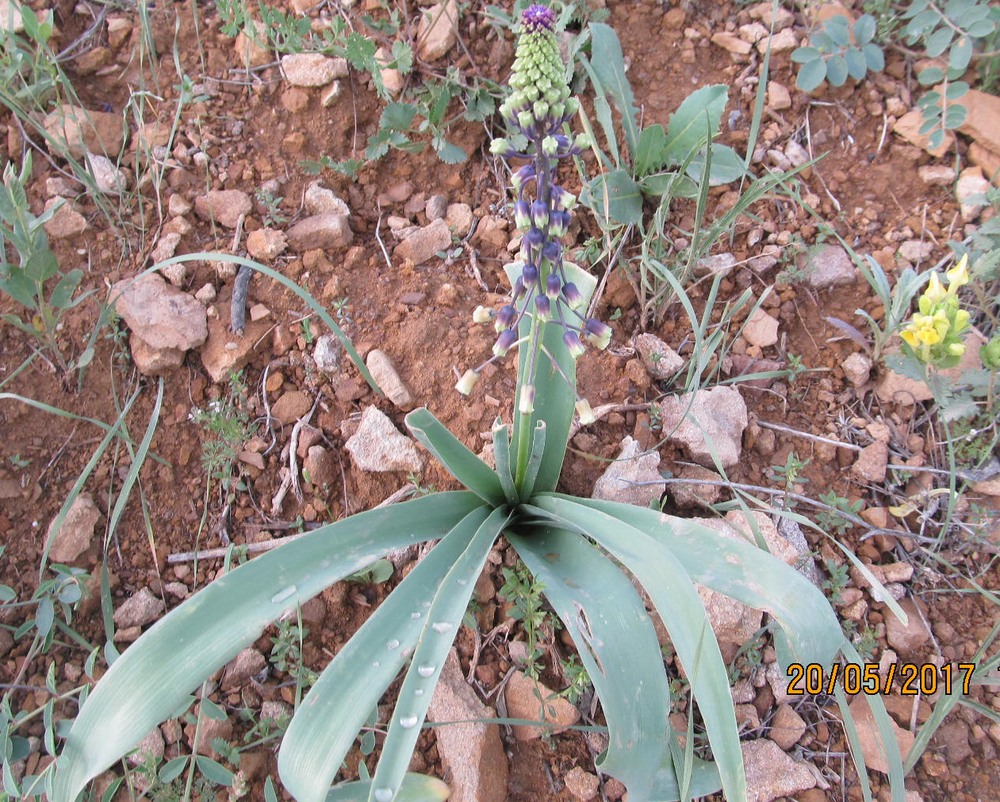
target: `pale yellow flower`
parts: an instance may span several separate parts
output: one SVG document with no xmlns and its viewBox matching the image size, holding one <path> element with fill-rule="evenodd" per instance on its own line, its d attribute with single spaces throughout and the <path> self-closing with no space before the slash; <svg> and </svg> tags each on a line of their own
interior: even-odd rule
<svg viewBox="0 0 1000 802">
<path fill-rule="evenodd" d="M 959 288 L 970 282 L 970 278 L 968 268 L 968 255 L 963 255 L 959 262 L 952 268 L 946 272 L 950 293 L 954 293 Z"/>
</svg>

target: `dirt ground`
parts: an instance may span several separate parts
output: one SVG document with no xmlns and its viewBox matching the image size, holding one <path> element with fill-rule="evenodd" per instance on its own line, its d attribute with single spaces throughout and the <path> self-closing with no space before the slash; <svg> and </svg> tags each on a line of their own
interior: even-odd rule
<svg viewBox="0 0 1000 802">
<path fill-rule="evenodd" d="M 243 488 L 228 498 L 202 464 L 203 447 L 214 436 L 191 415 L 232 390 L 209 379 L 196 352 L 163 379 L 163 405 L 137 490 L 106 549 L 115 606 L 145 586 L 176 606 L 165 585 L 179 582 L 191 590 L 214 578 L 221 560 L 171 561 L 171 555 L 263 540 L 374 507 L 416 476 L 359 472 L 342 448 L 365 406 L 377 405 L 402 429 L 402 412 L 370 391 L 346 359 L 338 375 L 325 375 L 307 358 L 319 321 L 303 326 L 308 309 L 274 283 L 259 275 L 250 283 L 249 304 L 264 303 L 270 315 L 251 329 L 257 342 L 242 378 L 249 435 L 233 468 Z M 443 164 L 430 150 L 413 155 L 394 150 L 351 180 L 328 169 L 318 177 L 350 206 L 353 243 L 349 248 L 280 256 L 274 266 L 325 302 L 347 298 L 345 329 L 362 356 L 377 347 L 391 356 L 418 406 L 425 405 L 463 441 L 479 452 L 497 414 L 508 414 L 515 379 L 511 362 L 492 368 L 468 401 L 451 390 L 458 374 L 486 358 L 492 333 L 470 321 L 473 308 L 500 299 L 506 237 L 473 236 L 455 258 L 401 264 L 382 249 L 389 214 L 427 223 L 423 201 L 434 194 L 471 207 L 477 219 L 502 213 L 505 196 L 501 167 L 487 152 L 489 133 L 483 125 L 462 122 L 449 134 L 471 157 L 460 165 Z M 302 214 L 301 197 L 312 180 L 302 162 L 354 154 L 377 128 L 380 105 L 365 76 L 351 73 L 336 103 L 324 108 L 318 91 L 288 88 L 275 64 L 241 74 L 232 39 L 222 34 L 214 7 L 201 7 L 197 31 L 188 5 L 159 4 L 153 15 L 160 50 L 152 112 L 170 125 L 180 84 L 173 51 L 175 9 L 179 64 L 208 97 L 184 107 L 177 141 L 208 158 L 170 170 L 158 200 L 150 188 L 123 207 L 114 227 L 86 194 L 76 200 L 89 225 L 82 236 L 52 242 L 61 263 L 85 269 L 84 287 L 105 298 L 111 284 L 148 266 L 172 194 L 191 200 L 213 188 L 256 190 L 276 180 L 286 226 Z M 893 458 L 935 460 L 932 423 L 926 406 L 893 405 L 846 380 L 843 360 L 859 348 L 827 319 L 855 320 L 854 310 L 882 311 L 865 283 L 816 292 L 802 282 L 778 281 L 766 308 L 781 321 L 782 339 L 764 357 L 785 366 L 792 354 L 810 369 L 794 380 L 741 386 L 755 433 L 730 481 L 779 488 L 772 471 L 793 452 L 807 463 L 798 484 L 813 499 L 831 490 L 868 508 L 891 504 L 891 489 L 862 483 L 849 471 L 854 455 L 766 424 L 864 446 L 863 423 L 877 418 L 891 426 Z M 771 60 L 771 78 L 791 89 L 791 108 L 766 114 L 758 147 L 780 148 L 791 138 L 825 157 L 802 178 L 821 219 L 860 252 L 873 254 L 893 275 L 897 245 L 904 237 L 933 243 L 923 267 L 946 256 L 945 240 L 960 237 L 962 224 L 950 186 L 928 186 L 917 173 L 933 157 L 885 132 L 887 100 L 908 95 L 901 55 L 876 79 L 810 96 L 797 92 L 787 52 Z M 621 39 L 644 123 L 663 123 L 690 90 L 714 82 L 731 86 L 721 142 L 740 148 L 747 140 L 760 62 L 742 63 L 707 39 L 747 14 L 740 3 L 696 3 L 677 6 L 608 0 L 609 20 Z M 46 530 L 102 437 L 100 429 L 5 398 L 0 403 L 0 538 L 4 545 L 0 578 L 23 599 L 34 593 Z M 626 269 L 611 271 L 599 310 L 615 329 L 609 352 L 587 356 L 580 368 L 581 393 L 593 403 L 624 406 L 575 437 L 560 488 L 586 496 L 627 434 L 655 444 L 643 405 L 663 395 L 660 387 L 635 368 L 631 338 L 645 328 L 679 349 L 691 327 L 676 306 L 657 324 L 643 319 Z M 908 661 L 970 658 L 997 621 L 997 610 L 935 562 L 892 538 L 869 538 L 856 526 L 840 539 L 872 564 L 910 560 L 918 567 L 906 593 L 920 600 L 933 635 Z M 102 334 L 81 388 L 36 359 L 2 390 L 109 423 L 127 396 L 139 392 L 126 422 L 134 444 L 142 439 L 157 397 L 157 380 L 136 374 L 121 323 Z M 940 730 L 906 782 L 924 801 L 993 799 L 1000 767 L 988 720 L 960 707 Z M 298 389 L 320 399 L 312 422 L 338 459 L 328 484 L 308 485 L 301 503 L 290 493 L 272 510 L 291 426 L 265 425 L 265 406 Z M 580 733 L 565 733 L 546 743 L 507 741 L 510 800 L 573 799 L 562 778 L 576 765 L 593 772 L 594 746 Z M 796 799 L 861 800 L 861 792 L 831 700 L 816 698 L 797 705 L 809 728 L 797 754 L 815 764 L 827 784 Z M 480 653 L 468 628 L 456 640 L 463 670 L 473 667 L 476 689 L 488 700 L 512 665 L 506 641 L 523 638 L 496 595 L 512 555 L 503 552 L 479 588 L 481 632 L 509 623 Z M 355 583 L 325 594 L 304 649 L 304 663 L 319 671 L 392 587 L 396 579 L 378 586 Z M 60 689 L 79 677 L 85 652 L 60 646 L 24 665 L 29 638 L 0 640 L 0 676 L 17 711 L 45 704 L 45 671 L 52 660 Z M 479 0 L 462 14 L 461 43 L 444 60 L 418 66 L 416 80 L 452 65 L 502 82 L 513 57 L 512 38 L 488 26 Z M 757 205 L 726 246 L 739 261 L 760 252 L 750 235 L 756 228 L 780 244 L 817 241 L 817 220 L 777 198 Z M 109 54 L 120 69 L 84 74 L 67 65 L 84 107 L 121 111 L 149 67 Z M 125 448 L 114 447 L 85 484 L 101 514 L 100 533 L 132 459 Z M 950 538 L 938 552 L 987 589 L 1000 586 L 997 563 L 990 551 Z M 217 695 L 230 711 L 290 698 L 285 676 Z M 233 251 L 233 234 L 187 214 L 192 225 L 176 252 Z M 214 286 L 219 319 L 226 324 L 233 279 L 220 277 L 212 263 L 195 263 L 186 290 Z M 88 301 L 68 315 L 59 337 L 67 352 L 78 350 L 97 322 L 98 306 Z M 773 284 L 793 260 L 784 260 L 767 272 L 736 271 L 721 284 L 723 299 Z M 32 344 L 7 324 L 0 331 L 0 381 L 32 355 Z M 74 617 L 74 628 L 95 645 L 104 641 L 98 584 Z M 744 730 L 748 738 L 765 734 L 777 705 L 765 684 L 752 701 L 759 719 Z M 89 23 L 70 3 L 55 3 L 62 41 L 71 42 Z M 276 774 L 272 749 L 263 746 L 252 759 L 251 799 L 261 798 L 263 777 Z M 37 157 L 29 201 L 40 213 L 54 166 Z M 901 699 L 889 709 L 902 727 L 927 719 L 933 699 L 922 699 L 916 712 Z M 862 625 L 876 634 L 875 656 L 886 649 L 883 605 L 872 605 Z M 415 768 L 441 772 L 432 733 L 423 734 Z M 419 486 L 449 489 L 456 484 L 430 459 Z M 676 475 L 685 457 L 676 447 L 660 444 L 661 470 Z M 77 565 L 98 573 L 105 546 L 99 534 Z M 828 540 L 805 532 L 818 561 L 836 556 Z M 261 227 L 268 210 L 259 201 L 244 223 L 247 233 Z M 1000 694 L 978 687 L 973 698 L 997 710 Z M 581 211 L 578 246 L 599 230 Z M 4 611 L 0 623 L 10 632 L 22 622 L 16 611 Z M 870 773 L 879 800 L 888 797 L 882 774 Z M 564 682 L 552 662 L 543 677 L 553 687 Z M 686 228 L 692 209 L 678 203 L 678 226 Z M 667 511 L 691 516 L 667 498 Z M 257 644 L 267 654 L 270 630 Z M 5 296 L 0 311 L 17 312 Z M 725 187 L 712 200 L 725 205 Z"/>
</svg>

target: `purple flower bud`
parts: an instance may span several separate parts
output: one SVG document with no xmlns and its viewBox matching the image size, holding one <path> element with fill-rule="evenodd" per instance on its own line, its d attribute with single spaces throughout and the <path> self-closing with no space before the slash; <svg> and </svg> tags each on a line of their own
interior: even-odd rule
<svg viewBox="0 0 1000 802">
<path fill-rule="evenodd" d="M 540 229 L 544 229 L 549 221 L 549 210 L 544 202 L 537 198 L 531 205 L 531 220 L 534 226 Z"/>
<path fill-rule="evenodd" d="M 546 295 L 549 299 L 554 300 L 558 298 L 562 288 L 562 283 L 559 275 L 553 272 L 548 275 L 546 282 Z"/>
<path fill-rule="evenodd" d="M 612 331 L 607 325 L 593 318 L 588 318 L 585 322 L 583 327 L 584 335 L 588 342 L 602 351 L 609 346 Z"/>
<path fill-rule="evenodd" d="M 549 320 L 551 316 L 551 308 L 549 298 L 545 295 L 537 295 L 535 298 L 535 304 L 537 317 L 542 320 Z"/>
<path fill-rule="evenodd" d="M 502 307 L 497 314 L 495 325 L 498 333 L 511 328 L 515 321 L 517 313 L 514 306 L 509 304 Z"/>
<path fill-rule="evenodd" d="M 567 232 L 570 216 L 567 212 L 556 210 L 550 214 L 548 233 L 551 238 L 556 239 L 562 238 Z"/>
<path fill-rule="evenodd" d="M 495 356 L 500 357 L 506 356 L 511 347 L 517 342 L 517 333 L 512 329 L 508 329 L 500 333 L 492 349 Z"/>
<path fill-rule="evenodd" d="M 534 248 L 541 246 L 545 239 L 543 232 L 539 228 L 531 227 L 525 234 L 523 240 L 529 247 Z"/>
<path fill-rule="evenodd" d="M 512 290 L 512 297 L 515 302 L 523 296 L 525 292 L 525 287 L 522 279 L 519 275 L 515 281 Z"/>
<path fill-rule="evenodd" d="M 574 332 L 566 332 L 563 336 L 563 342 L 569 353 L 573 359 L 577 359 L 584 353 L 585 349 L 578 335 Z"/>
<path fill-rule="evenodd" d="M 522 23 L 526 30 L 530 32 L 534 32 L 539 30 L 554 31 L 556 19 L 555 12 L 546 6 L 538 4 L 533 4 L 524 11 L 522 17 Z"/>
<path fill-rule="evenodd" d="M 528 164 L 522 167 L 512 174 L 511 182 L 513 187 L 516 192 L 520 193 L 523 187 L 526 182 L 535 178 L 535 171 L 533 165 Z"/>
<path fill-rule="evenodd" d="M 575 309 L 582 305 L 583 299 L 581 294 L 575 284 L 571 282 L 567 282 L 562 288 L 562 292 L 566 302 L 570 309 Z"/>
<path fill-rule="evenodd" d="M 526 384 L 521 388 L 518 405 L 520 414 L 532 414 L 534 410 L 535 389 L 532 385 Z"/>
<path fill-rule="evenodd" d="M 553 264 L 558 264 L 561 259 L 562 248 L 558 240 L 550 239 L 544 245 L 542 249 L 542 257 Z"/>
<path fill-rule="evenodd" d="M 529 204 L 525 201 L 519 199 L 514 205 L 514 214 L 515 224 L 518 229 L 525 230 L 529 228 L 531 224 Z"/>
<path fill-rule="evenodd" d="M 533 288 L 538 283 L 539 274 L 537 266 L 529 262 L 524 265 L 522 271 L 521 278 L 525 287 L 529 289 Z"/>
</svg>

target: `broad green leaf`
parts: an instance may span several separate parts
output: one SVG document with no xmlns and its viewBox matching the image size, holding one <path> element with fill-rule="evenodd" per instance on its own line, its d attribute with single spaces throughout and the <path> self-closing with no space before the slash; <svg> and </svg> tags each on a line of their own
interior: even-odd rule
<svg viewBox="0 0 1000 802">
<path fill-rule="evenodd" d="M 651 174 L 644 177 L 640 186 L 644 195 L 655 197 L 666 195 L 671 198 L 692 198 L 698 194 L 698 185 L 688 177 L 677 171 L 670 171 Z"/>
<path fill-rule="evenodd" d="M 832 86 L 837 87 L 843 86 L 847 79 L 848 75 L 848 68 L 846 60 L 843 56 L 835 54 L 828 59 L 826 67 L 827 73 L 827 79 Z"/>
<path fill-rule="evenodd" d="M 796 84 L 800 90 L 807 92 L 811 92 L 817 88 L 825 79 L 827 70 L 825 61 L 821 58 L 803 63 L 797 75 Z"/>
<path fill-rule="evenodd" d="M 74 269 L 64 275 L 57 284 L 52 293 L 49 301 L 51 305 L 57 309 L 64 309 L 68 307 L 72 301 L 72 297 L 84 275 L 82 270 L 78 269 Z"/>
<path fill-rule="evenodd" d="M 729 146 L 714 144 L 711 147 L 711 161 L 709 181 L 709 186 L 717 186 L 739 180 L 746 174 L 745 161 Z M 705 156 L 703 152 L 692 159 L 687 170 L 687 175 L 694 181 L 700 183 L 705 161 Z"/>
<path fill-rule="evenodd" d="M 279 773 L 284 784 L 299 802 L 314 800 L 321 802 L 354 742 L 357 733 L 412 653 L 426 620 L 425 613 L 451 567 L 460 557 L 477 530 L 491 512 L 481 505 L 455 525 L 442 540 L 418 563 L 343 647 L 322 672 L 296 712 L 283 739 L 278 758 Z"/>
<path fill-rule="evenodd" d="M 690 681 L 703 718 L 726 798 L 732 802 L 747 800 L 746 780 L 727 671 L 703 604 L 687 571 L 671 551 L 642 531 L 631 526 L 614 515 L 555 494 L 543 494 L 532 499 L 538 508 L 553 515 L 561 527 L 565 523 L 592 538 L 635 576 L 649 595 L 668 633 Z"/>
<path fill-rule="evenodd" d="M 780 560 L 750 543 L 721 537 L 713 530 L 694 521 L 667 516 L 652 510 L 600 500 L 578 500 L 579 504 L 605 512 L 644 532 L 672 552 L 696 582 L 771 615 L 787 635 L 797 660 L 830 665 L 835 658 L 843 637 L 835 614 L 821 591 L 802 575 Z"/>
<path fill-rule="evenodd" d="M 667 140 L 664 146 L 664 151 L 672 162 L 681 163 L 706 144 L 707 139 L 718 131 L 720 123 L 728 98 L 728 87 L 724 85 L 709 85 L 697 89 L 686 97 L 670 118 L 667 130 Z"/>
<path fill-rule="evenodd" d="M 991 35 L 996 28 L 996 23 L 991 20 L 980 20 L 969 25 L 966 31 L 969 37 L 976 38 L 984 38 Z"/>
<path fill-rule="evenodd" d="M 514 504 L 520 500 L 514 481 L 514 477 L 510 454 L 510 427 L 502 423 L 501 419 L 497 418 L 493 427 L 494 458 L 496 467 L 496 473 L 504 492 L 505 497 L 509 503 Z"/>
<path fill-rule="evenodd" d="M 591 81 L 594 91 L 594 111 L 603 131 L 606 142 L 616 167 L 621 167 L 621 155 L 618 145 L 616 131 L 610 105 L 607 99 L 606 92 L 589 60 L 581 54 L 580 60 Z"/>
<path fill-rule="evenodd" d="M 187 766 L 189 758 L 188 756 L 182 756 L 170 760 L 159 769 L 157 776 L 161 783 L 168 785 L 181 775 Z"/>
<path fill-rule="evenodd" d="M 823 29 L 837 46 L 841 48 L 845 48 L 850 46 L 850 22 L 848 18 L 841 13 L 826 20 L 823 24 Z"/>
<path fill-rule="evenodd" d="M 604 23 L 590 23 L 592 47 L 592 67 L 605 92 L 611 96 L 622 119 L 622 126 L 629 151 L 634 160 L 638 145 L 639 136 L 637 125 L 638 112 L 635 104 L 632 89 L 625 72 L 624 58 L 618 37 L 614 29 Z"/>
<path fill-rule="evenodd" d="M 420 408 L 409 413 L 405 418 L 405 423 L 415 438 L 430 451 L 459 482 L 489 504 L 496 506 L 504 501 L 504 493 L 497 475 L 475 454 L 462 443 L 426 408 Z"/>
<path fill-rule="evenodd" d="M 450 791 L 447 785 L 439 779 L 417 774 L 407 774 L 399 790 L 392 798 L 392 802 L 444 802 L 449 796 Z M 372 780 L 360 780 L 339 785 L 330 790 L 325 797 L 325 802 L 368 802 L 372 793 Z"/>
<path fill-rule="evenodd" d="M 338 580 L 366 567 L 390 550 L 440 537 L 480 504 L 472 493 L 439 493 L 394 506 L 372 510 L 323 527 L 247 563 L 216 580 L 160 620 L 114 662 L 84 704 L 63 747 L 54 782 L 54 802 L 73 802 L 86 783 L 131 749 L 155 726 L 171 715 L 192 689 L 259 637 L 264 627 L 287 611 L 292 610 Z"/>
<path fill-rule="evenodd" d="M 33 309 L 37 303 L 35 283 L 31 280 L 23 269 L 17 268 L 12 270 L 8 278 L 0 280 L 0 289 L 20 304 L 29 309 Z"/>
<path fill-rule="evenodd" d="M 441 672 L 469 604 L 474 587 L 492 548 L 512 514 L 504 508 L 495 509 L 470 539 L 463 533 L 462 537 L 465 548 L 441 582 L 429 608 L 423 610 L 422 629 L 401 687 L 373 780 L 375 790 L 385 789 L 394 792 L 401 786 Z"/>
<path fill-rule="evenodd" d="M 407 131 L 410 129 L 417 112 L 417 108 L 411 104 L 400 102 L 392 102 L 385 107 L 380 118 L 380 128 L 398 131 Z"/>
<path fill-rule="evenodd" d="M 610 172 L 597 176 L 586 185 L 580 201 L 588 206 L 598 217 L 602 218 L 606 227 L 616 224 L 624 225 L 641 223 L 642 219 L 642 193 L 639 185 L 624 169 L 617 169 Z"/>
<path fill-rule="evenodd" d="M 955 81 L 948 85 L 945 91 L 945 98 L 950 101 L 955 101 L 967 94 L 970 88 L 968 83 L 963 81 Z"/>
<path fill-rule="evenodd" d="M 576 400 L 576 363 L 568 354 L 562 341 L 562 329 L 554 324 L 544 324 L 543 345 L 555 358 L 558 369 L 548 358 L 540 360 L 536 373 L 536 398 L 530 424 L 526 430 L 530 436 L 539 421 L 546 421 L 546 441 L 543 459 L 538 471 L 535 487 L 536 491 L 550 491 L 555 488 L 561 472 Z M 563 266 L 568 280 L 577 285 L 583 300 L 583 308 L 587 307 L 596 287 L 596 279 L 572 262 L 564 261 Z M 521 263 L 512 263 L 504 267 L 509 282 L 513 285 L 521 269 Z M 515 424 L 511 447 L 513 455 L 519 455 L 521 432 Z M 519 350 L 518 359 L 519 376 L 526 372 L 527 348 Z M 527 320 L 522 320 L 522 327 L 527 326 Z"/>
<path fill-rule="evenodd" d="M 634 158 L 634 168 L 637 176 L 645 176 L 663 166 L 668 161 L 665 148 L 666 142 L 666 134 L 662 126 L 657 123 L 642 130 Z"/>
<path fill-rule="evenodd" d="M 58 274 L 59 270 L 58 262 L 54 253 L 50 250 L 43 250 L 32 253 L 29 257 L 24 267 L 25 274 L 34 281 L 41 283 Z"/>
</svg>

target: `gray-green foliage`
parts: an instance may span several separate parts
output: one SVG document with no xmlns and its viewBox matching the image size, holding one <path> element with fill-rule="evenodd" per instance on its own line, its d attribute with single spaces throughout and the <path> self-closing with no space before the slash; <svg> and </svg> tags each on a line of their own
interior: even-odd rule
<svg viewBox="0 0 1000 802">
<path fill-rule="evenodd" d="M 843 86 L 848 79 L 861 80 L 870 72 L 878 72 L 884 69 L 885 61 L 882 49 L 874 42 L 877 26 L 875 18 L 868 14 L 863 14 L 852 25 L 846 16 L 838 15 L 824 21 L 821 27 L 810 36 L 808 45 L 797 48 L 791 55 L 792 60 L 800 65 L 796 83 L 799 89 L 809 92 L 815 89 L 825 80 L 835 87 Z"/>
</svg>

